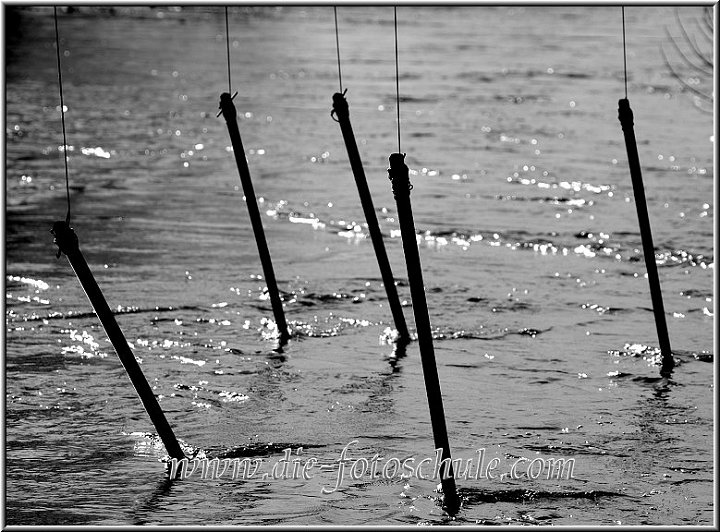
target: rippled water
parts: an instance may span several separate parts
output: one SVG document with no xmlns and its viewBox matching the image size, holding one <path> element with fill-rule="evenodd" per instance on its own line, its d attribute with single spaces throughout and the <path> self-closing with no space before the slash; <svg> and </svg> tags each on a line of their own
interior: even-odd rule
<svg viewBox="0 0 720 532">
<path fill-rule="evenodd" d="M 668 525 L 713 523 L 714 273 L 713 125 L 708 103 L 676 80 L 662 56 L 696 90 L 709 92 L 713 79 L 685 63 L 672 43 L 684 46 L 683 27 L 699 50 L 712 56 L 701 7 L 627 8 L 629 97 L 633 110 L 670 335 L 678 365 L 671 379 L 658 378 L 657 342 L 617 104 L 624 95 L 620 11 L 615 7 L 495 7 L 398 8 L 402 141 L 414 186 L 412 199 L 451 445 L 455 458 L 472 459 L 480 449 L 506 473 L 517 458 L 575 458 L 574 479 L 458 479 L 464 505 L 454 522 L 467 524 Z M 433 457 L 432 435 L 416 342 L 400 353 L 387 341 L 391 318 L 339 129 L 330 116 L 332 94 L 339 89 L 332 8 L 328 7 L 230 7 L 232 75 L 243 140 L 293 338 L 282 354 L 274 351 L 272 315 L 224 120 L 216 117 L 219 94 L 228 89 L 222 8 L 80 7 L 60 13 L 73 217 L 81 248 L 179 439 L 207 455 L 263 458 L 268 469 L 289 446 L 300 458 L 334 466 L 346 445 L 352 458 Z M 6 517 L 8 524 L 438 524 L 450 521 L 438 506 L 435 480 L 349 478 L 331 495 L 320 491 L 336 483 L 337 470 L 316 471 L 310 479 L 165 479 L 162 447 L 65 257 L 57 260 L 49 229 L 66 214 L 52 10 L 7 6 L 6 86 Z M 392 8 L 342 7 L 338 10 L 343 82 L 358 143 L 409 325 L 414 327 L 395 206 L 387 176 L 387 156 L 397 150 Z"/>
</svg>

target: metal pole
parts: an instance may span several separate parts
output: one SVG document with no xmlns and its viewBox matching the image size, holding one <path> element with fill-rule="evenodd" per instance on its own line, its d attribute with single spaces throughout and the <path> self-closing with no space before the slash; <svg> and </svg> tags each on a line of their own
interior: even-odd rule
<svg viewBox="0 0 720 532">
<path fill-rule="evenodd" d="M 333 114 L 337 116 L 345 144 L 371 238 L 384 284 L 395 326 L 399 334 L 398 342 L 408 342 L 410 337 L 387 254 L 378 222 L 364 170 L 349 117 L 349 107 L 343 93 L 334 93 L 333 98 Z"/>
<path fill-rule="evenodd" d="M 126 372 L 166 449 L 171 458 L 183 459 L 185 456 L 152 390 L 140 368 L 129 345 L 92 274 L 84 257 L 80 250 L 77 236 L 72 228 L 64 221 L 59 221 L 54 224 L 52 231 L 55 237 L 55 242 L 59 247 L 58 258 L 61 252 L 66 255 L 94 310 L 101 322 Z"/>
<path fill-rule="evenodd" d="M 285 344 L 290 337 L 276 280 L 256 198 L 237 122 L 237 113 L 230 93 L 222 93 L 220 97 L 220 109 L 226 121 L 245 197 L 250 218 L 258 249 L 275 319 L 280 337 L 279 340 L 281 345 Z"/>
<path fill-rule="evenodd" d="M 435 447 L 442 450 L 441 480 L 444 494 L 443 505 L 447 512 L 454 515 L 459 508 L 460 504 L 456 488 L 439 379 L 436 366 L 431 328 L 423 281 L 422 272 L 410 199 L 409 169 L 404 162 L 405 155 L 401 153 L 392 153 L 390 159 L 389 177 L 392 182 L 392 189 L 397 205 L 397 210 L 404 252 L 406 260 L 414 315 L 433 432 Z"/>
<path fill-rule="evenodd" d="M 654 315 L 661 352 L 661 375 L 666 376 L 670 375 L 674 366 L 659 279 L 645 194 L 634 129 L 633 113 L 630 107 L 628 99 L 624 98 L 619 100 L 618 116 L 623 130 L 627 152 L 636 207 L 639 221 L 644 257 L 647 269 Z"/>
</svg>

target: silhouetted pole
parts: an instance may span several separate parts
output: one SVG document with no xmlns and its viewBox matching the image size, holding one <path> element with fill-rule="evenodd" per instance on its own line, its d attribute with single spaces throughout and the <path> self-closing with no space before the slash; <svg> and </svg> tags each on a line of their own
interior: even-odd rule
<svg viewBox="0 0 720 532">
<path fill-rule="evenodd" d="M 431 328 L 425 293 L 420 260 L 410 199 L 410 191 L 412 187 L 409 180 L 409 170 L 404 161 L 405 154 L 393 152 L 390 156 L 389 177 L 392 183 L 392 189 L 397 205 L 397 211 L 407 268 L 415 322 L 429 407 L 435 447 L 443 450 L 443 460 L 447 459 L 441 469 L 441 479 L 444 496 L 443 504 L 448 513 L 455 514 L 459 508 L 460 503 L 457 493 L 452 464 L 439 379 L 435 359 Z"/>
<path fill-rule="evenodd" d="M 58 258 L 61 252 L 66 255 L 91 304 L 128 375 L 170 457 L 182 460 L 185 456 L 158 402 L 122 332 L 99 287 L 96 282 L 80 249 L 77 236 L 72 228 L 64 221 L 59 221 L 54 224 L 52 231 L 55 237 L 55 242 L 59 248 Z"/>
<path fill-rule="evenodd" d="M 674 364 L 669 338 L 661 290 L 655 257 L 655 253 L 641 171 L 634 130 L 633 112 L 630 107 L 628 98 L 619 99 L 619 119 L 623 130 L 628 158 L 636 207 L 639 221 L 642 244 L 649 282 L 655 320 L 661 352 L 661 375 L 668 376 L 672 371 Z"/>
<path fill-rule="evenodd" d="M 270 298 L 274 316 L 280 337 L 280 344 L 285 344 L 289 338 L 288 328 L 265 236 L 260 213 L 254 191 L 237 122 L 237 113 L 230 93 L 222 93 L 220 97 L 220 109 L 226 121 L 247 205 Z"/>
<path fill-rule="evenodd" d="M 408 342 L 410 338 L 408 330 L 389 261 L 384 244 L 360 156 L 349 117 L 349 107 L 343 93 L 334 93 L 333 98 L 333 113 L 337 116 L 348 154 L 368 228 L 375 251 L 396 329 L 399 335 L 398 342 Z"/>
</svg>

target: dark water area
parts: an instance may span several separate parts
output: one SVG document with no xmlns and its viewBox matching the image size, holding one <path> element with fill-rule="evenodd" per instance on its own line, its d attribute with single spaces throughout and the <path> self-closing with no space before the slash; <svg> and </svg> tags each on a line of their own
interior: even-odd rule
<svg viewBox="0 0 720 532">
<path fill-rule="evenodd" d="M 220 93 L 228 90 L 224 10 L 220 7 L 77 6 L 59 11 L 73 225 L 86 259 L 178 438 L 199 457 L 260 460 L 264 474 L 285 457 L 322 464 L 307 478 L 167 478 L 158 437 L 67 260 L 55 257 L 51 225 L 66 216 L 65 182 L 52 8 L 7 5 L 5 17 L 5 519 L 7 524 L 106 525 L 705 525 L 714 524 L 715 318 L 714 126 L 711 101 L 713 33 L 705 26 L 706 7 L 626 7 L 628 85 L 669 332 L 677 367 L 670 378 L 659 377 L 659 349 L 617 103 L 624 95 L 621 13 L 617 6 L 398 7 L 401 134 L 413 188 L 411 195 L 452 457 L 495 464 L 495 479 L 476 475 L 457 479 L 464 506 L 453 520 L 438 506 L 437 479 L 347 474 L 335 491 L 342 451 L 356 463 L 379 456 L 384 464 L 435 457 L 417 341 L 400 351 L 391 342 L 392 319 L 339 127 L 329 115 L 339 86 L 332 6 L 229 7 L 231 72 L 240 129 L 292 338 L 282 352 L 275 351 L 275 324 L 224 119 L 217 116 Z M 347 88 L 350 116 L 408 325 L 416 334 L 395 203 L 387 176 L 388 156 L 397 149 L 393 11 L 390 6 L 340 6 L 338 16 L 343 89 Z M 575 460 L 571 477 L 512 477 L 535 460 Z M 685 37 L 711 62 L 700 65 Z"/>
</svg>

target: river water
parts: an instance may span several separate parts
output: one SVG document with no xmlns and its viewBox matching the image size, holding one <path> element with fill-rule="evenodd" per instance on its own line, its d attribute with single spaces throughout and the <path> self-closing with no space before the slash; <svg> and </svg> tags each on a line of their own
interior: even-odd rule
<svg viewBox="0 0 720 532">
<path fill-rule="evenodd" d="M 464 507 L 453 520 L 437 505 L 437 478 L 401 478 L 397 463 L 435 456 L 417 341 L 398 352 L 389 341 L 392 320 L 339 127 L 330 117 L 332 95 L 339 87 L 332 6 L 229 7 L 232 88 L 243 141 L 292 337 L 282 352 L 274 351 L 273 318 L 224 119 L 216 117 L 220 92 L 228 91 L 224 10 L 220 7 L 89 7 L 59 10 L 73 224 L 83 252 L 179 439 L 200 456 L 263 458 L 262 471 L 270 474 L 290 447 L 293 461 L 326 465 L 299 476 L 166 479 L 162 446 L 66 258 L 56 259 L 50 228 L 66 211 L 53 14 L 49 7 L 6 6 L 6 99 L 5 332 L 6 518 L 7 524 L 413 525 L 417 524 L 668 525 L 714 523 L 714 147 L 712 105 L 698 94 L 713 88 L 686 39 L 713 60 L 703 7 L 627 7 L 626 12 L 628 82 L 670 337 L 678 366 L 668 380 L 659 377 L 657 339 L 617 101 L 624 96 L 621 13 L 618 7 L 398 7 L 401 139 L 414 188 L 411 194 L 452 456 L 484 462 L 479 472 L 457 480 Z M 389 6 L 338 8 L 343 89 L 408 324 L 415 333 L 407 275 L 387 169 L 389 154 L 397 150 L 393 9 Z M 572 475 L 517 475 L 560 458 L 573 463 Z M 384 475 L 358 474 L 376 454 Z M 336 489 L 342 449 L 351 466 Z"/>
</svg>

